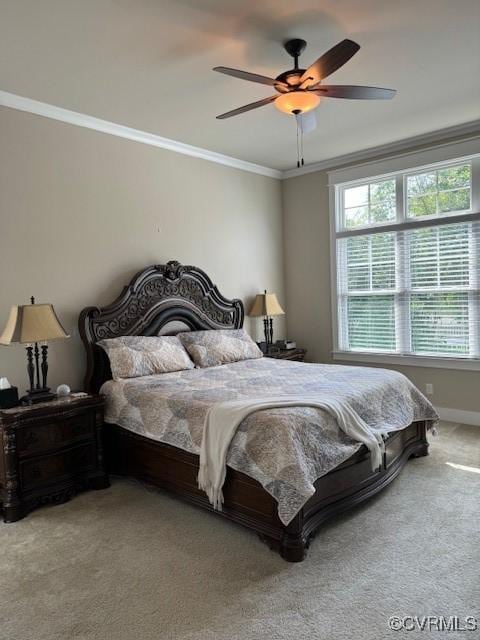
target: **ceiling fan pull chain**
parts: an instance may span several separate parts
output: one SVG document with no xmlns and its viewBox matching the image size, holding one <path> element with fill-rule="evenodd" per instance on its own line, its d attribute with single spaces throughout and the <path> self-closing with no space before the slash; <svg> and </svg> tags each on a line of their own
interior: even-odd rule
<svg viewBox="0 0 480 640">
<path fill-rule="evenodd" d="M 301 129 L 301 166 L 304 166 L 304 137 L 303 126 Z"/>
<path fill-rule="evenodd" d="M 299 138 L 300 124 L 298 118 L 296 118 L 296 126 L 297 130 L 296 132 L 297 152 L 297 168 L 300 168 L 300 153 Z"/>
</svg>

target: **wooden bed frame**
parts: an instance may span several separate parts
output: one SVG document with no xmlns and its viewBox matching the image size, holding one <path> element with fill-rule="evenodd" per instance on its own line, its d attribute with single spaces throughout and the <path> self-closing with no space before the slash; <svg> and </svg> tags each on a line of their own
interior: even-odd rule
<svg viewBox="0 0 480 640">
<path fill-rule="evenodd" d="M 302 561 L 314 533 L 325 520 L 360 503 L 379 492 L 397 476 L 409 458 L 428 455 L 427 426 L 426 422 L 415 422 L 405 429 L 394 433 L 386 442 L 386 449 L 381 470 L 372 473 L 369 451 L 363 446 L 351 457 L 315 482 L 316 492 L 287 527 L 278 518 L 276 502 L 257 481 L 229 467 L 224 487 L 224 509 L 218 514 L 254 530 L 272 548 L 278 550 L 283 558 L 292 562 Z M 96 343 L 101 339 L 127 335 L 158 335 L 179 322 L 193 330 L 239 328 L 243 326 L 244 310 L 241 300 L 229 300 L 222 296 L 207 275 L 198 268 L 172 261 L 164 265 L 155 265 L 139 272 L 113 303 L 103 308 L 91 307 L 82 310 L 79 321 L 80 333 L 87 352 L 86 391 L 98 392 L 102 384 L 112 377 L 107 355 Z M 113 473 L 131 476 L 166 489 L 191 503 L 213 511 L 205 493 L 197 488 L 198 456 L 172 446 L 137 435 L 116 425 L 105 425 L 105 452 L 108 468 Z"/>
</svg>

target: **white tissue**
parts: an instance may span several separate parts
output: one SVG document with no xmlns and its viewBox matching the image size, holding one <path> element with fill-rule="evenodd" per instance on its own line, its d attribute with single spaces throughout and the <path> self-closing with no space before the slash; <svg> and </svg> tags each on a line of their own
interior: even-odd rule
<svg viewBox="0 0 480 640">
<path fill-rule="evenodd" d="M 0 377 L 0 390 L 3 389 L 7 389 L 11 387 L 11 386 L 7 378 L 5 377 Z"/>
</svg>

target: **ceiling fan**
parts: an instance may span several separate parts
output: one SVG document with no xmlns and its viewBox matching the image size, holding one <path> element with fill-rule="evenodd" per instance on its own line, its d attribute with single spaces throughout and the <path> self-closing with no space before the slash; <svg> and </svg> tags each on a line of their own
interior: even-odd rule
<svg viewBox="0 0 480 640">
<path fill-rule="evenodd" d="M 375 87 L 346 85 L 323 85 L 322 81 L 346 63 L 360 48 L 358 44 L 348 39 L 343 40 L 321 56 L 307 69 L 299 68 L 298 60 L 307 45 L 306 41 L 301 39 L 293 39 L 285 42 L 284 47 L 288 54 L 294 58 L 294 68 L 286 71 L 274 78 L 222 66 L 216 67 L 213 70 L 227 75 L 254 82 L 271 86 L 276 90 L 277 94 L 227 112 L 217 116 L 218 119 L 226 119 L 269 104 L 273 102 L 278 109 L 286 113 L 298 116 L 314 109 L 319 105 L 321 98 L 339 98 L 369 100 L 380 99 L 391 99 L 396 94 L 396 90 Z"/>
</svg>

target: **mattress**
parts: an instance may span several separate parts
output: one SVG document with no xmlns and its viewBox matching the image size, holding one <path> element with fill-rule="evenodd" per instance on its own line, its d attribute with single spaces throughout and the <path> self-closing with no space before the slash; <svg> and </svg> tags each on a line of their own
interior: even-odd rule
<svg viewBox="0 0 480 640">
<path fill-rule="evenodd" d="M 407 427 L 414 421 L 436 421 L 438 417 L 432 405 L 408 379 L 398 372 L 377 368 L 302 363 L 268 358 L 261 358 L 212 367 L 106 382 L 101 389 L 106 398 L 105 420 L 148 438 L 198 454 L 201 442 L 206 411 L 217 402 L 257 396 L 327 393 L 333 398 L 347 402 L 373 430 L 392 432 Z M 232 440 L 226 464 L 258 481 L 278 502 L 278 514 L 284 524 L 288 524 L 314 493 L 314 482 L 354 454 L 361 446 L 341 431 L 333 417 L 324 410 L 311 407 L 290 407 L 258 411 L 244 420 Z"/>
</svg>

